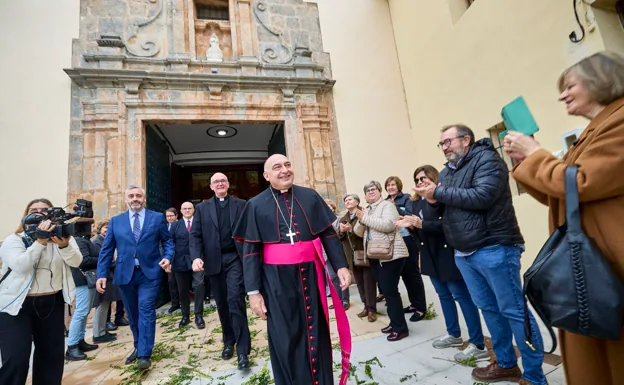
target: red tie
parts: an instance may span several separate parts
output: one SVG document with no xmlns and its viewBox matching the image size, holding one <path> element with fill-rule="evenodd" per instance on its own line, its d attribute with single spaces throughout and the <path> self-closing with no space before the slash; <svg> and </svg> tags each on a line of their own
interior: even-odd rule
<svg viewBox="0 0 624 385">
<path fill-rule="evenodd" d="M 191 227 L 190 220 L 187 220 L 187 231 L 190 232 Z"/>
</svg>

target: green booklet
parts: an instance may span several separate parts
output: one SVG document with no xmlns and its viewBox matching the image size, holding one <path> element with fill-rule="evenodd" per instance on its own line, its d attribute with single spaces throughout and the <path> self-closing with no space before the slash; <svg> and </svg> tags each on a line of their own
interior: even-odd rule
<svg viewBox="0 0 624 385">
<path fill-rule="evenodd" d="M 516 131 L 524 134 L 530 136 L 536 133 L 539 129 L 523 97 L 520 96 L 502 108 L 501 115 L 504 123 L 507 129 L 498 135 L 501 139 L 506 135 L 508 131 Z"/>
</svg>

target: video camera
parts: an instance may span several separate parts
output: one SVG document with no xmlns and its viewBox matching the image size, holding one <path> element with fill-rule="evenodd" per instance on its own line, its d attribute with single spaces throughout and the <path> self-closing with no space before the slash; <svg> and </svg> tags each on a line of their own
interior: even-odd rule
<svg viewBox="0 0 624 385">
<path fill-rule="evenodd" d="M 92 202 L 84 199 L 78 199 L 73 209 L 74 213 L 66 213 L 63 208 L 57 207 L 53 207 L 45 209 L 40 212 L 27 215 L 22 221 L 23 227 L 27 235 L 33 239 L 48 239 L 52 237 L 56 237 L 63 238 L 71 236 L 78 237 L 91 236 L 91 226 L 93 222 L 93 217 Z M 43 231 L 38 228 L 39 223 L 46 220 L 50 220 L 55 227 L 50 231 Z"/>
</svg>

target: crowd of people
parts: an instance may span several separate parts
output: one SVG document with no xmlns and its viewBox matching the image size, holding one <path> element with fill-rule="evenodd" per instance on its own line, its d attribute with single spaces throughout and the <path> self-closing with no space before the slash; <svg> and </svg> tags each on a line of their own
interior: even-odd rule
<svg viewBox="0 0 624 385">
<path fill-rule="evenodd" d="M 329 334 L 330 311 L 335 312 L 341 355 L 340 385 L 347 383 L 352 346 L 347 313 L 352 307 L 348 289 L 354 279 L 364 307 L 356 316 L 373 323 L 377 320 L 378 303 L 385 302 L 390 323 L 381 330 L 391 343 L 409 337 L 408 321 L 417 323 L 428 315 L 422 274 L 429 277 L 438 297 L 447 332 L 433 342 L 433 348 L 444 349 L 464 346 L 456 302 L 468 326 L 467 347 L 454 355 L 457 362 L 490 360 L 481 324 L 481 314 L 491 337 L 495 360 L 472 371 L 472 379 L 483 382 L 514 381 L 524 385 L 548 384 L 542 367 L 544 345 L 533 315 L 529 311 L 526 330 L 520 261 L 525 246 L 512 203 L 510 175 L 533 197 L 548 207 L 551 232 L 565 223 L 564 173 L 568 165 L 579 165 L 578 184 L 583 230 L 593 239 L 619 279 L 624 279 L 624 244 L 618 236 L 624 226 L 624 179 L 616 176 L 624 166 L 624 58 L 604 51 L 587 57 L 562 73 L 558 85 L 568 113 L 591 121 L 572 149 L 562 159 L 543 149 L 534 138 L 515 131 L 506 133 L 503 150 L 515 161 L 511 172 L 490 139 L 477 139 L 470 128 L 460 123 L 442 127 L 438 145 L 448 162 L 441 171 L 430 165 L 418 166 L 413 173 L 413 194 L 405 193 L 402 179 L 390 175 L 383 184 L 373 180 L 363 186 L 364 201 L 354 192 L 343 197 L 345 212 L 338 213 L 335 202 L 308 188 L 295 185 L 291 161 L 284 155 L 273 155 L 265 162 L 264 175 L 271 187 L 247 202 L 228 195 L 229 179 L 222 172 L 212 175 L 210 187 L 216 196 L 195 206 L 190 202 L 182 203 L 180 220 L 174 207 L 162 214 L 146 209 L 146 192 L 139 186 L 129 186 L 125 193 L 128 211 L 97 224 L 95 237 L 28 237 L 22 224 L 1 244 L 0 257 L 3 261 L 0 285 L 0 384 L 25 384 L 33 342 L 33 384 L 61 384 L 64 359 L 81 360 L 100 343 L 114 341 L 114 328 L 130 325 L 135 347 L 125 362 L 148 370 L 155 337 L 155 300 L 163 271 L 169 274 L 172 303 L 171 312 L 181 309 L 180 328 L 191 324 L 190 291 L 194 292 L 194 325 L 202 330 L 204 298 L 212 291 L 223 330 L 223 360 L 237 354 L 239 370 L 249 369 L 251 345 L 246 309 L 246 296 L 253 314 L 266 320 L 273 376 L 277 385 L 333 384 L 332 346 Z M 567 384 L 624 384 L 624 340 L 610 341 L 560 330 L 560 341 Z M 75 302 L 65 355 L 63 304 Z M 47 199 L 35 199 L 26 206 L 24 216 L 53 207 Z M 85 341 L 86 320 L 94 306 L 93 345 Z M 409 301 L 405 307 L 398 288 L 402 279 Z M 52 230 L 50 221 L 42 221 L 36 234 Z M 513 342 L 514 338 L 523 361 L 521 371 Z M 532 344 L 524 344 L 529 329 Z M 111 315 L 111 303 L 115 303 L 115 319 Z"/>
</svg>

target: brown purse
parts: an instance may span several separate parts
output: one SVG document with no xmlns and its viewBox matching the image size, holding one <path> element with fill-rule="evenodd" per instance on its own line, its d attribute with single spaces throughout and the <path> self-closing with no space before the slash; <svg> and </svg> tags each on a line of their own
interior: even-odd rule
<svg viewBox="0 0 624 385">
<path fill-rule="evenodd" d="M 368 241 L 366 249 L 368 258 L 383 261 L 391 260 L 393 258 L 394 240 L 394 236 L 389 236 L 388 234 L 387 239 L 372 239 Z"/>
<path fill-rule="evenodd" d="M 346 235 L 352 250 L 353 254 L 353 265 L 359 267 L 370 267 L 370 265 L 367 257 L 363 250 L 355 250 L 349 235 L 348 232 Z"/>
</svg>

